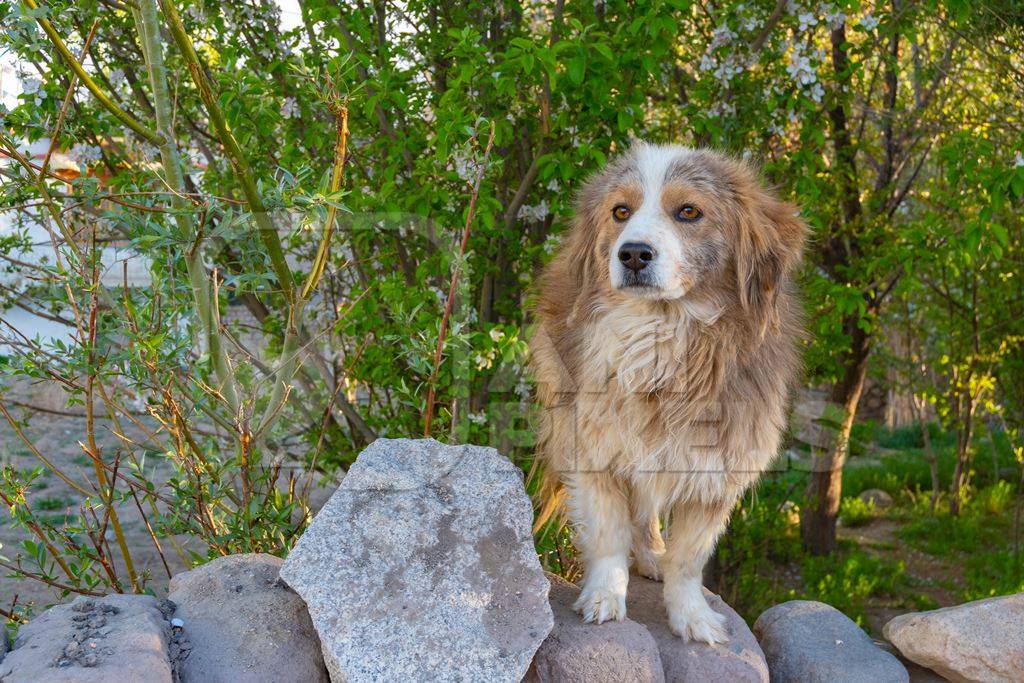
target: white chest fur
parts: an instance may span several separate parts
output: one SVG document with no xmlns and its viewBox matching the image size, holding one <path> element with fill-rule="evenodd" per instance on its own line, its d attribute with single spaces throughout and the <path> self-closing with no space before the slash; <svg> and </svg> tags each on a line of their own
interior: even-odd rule
<svg viewBox="0 0 1024 683">
<path fill-rule="evenodd" d="M 715 497 L 725 484 L 721 449 L 716 447 L 713 422 L 668 419 L 666 414 L 679 412 L 676 402 L 689 400 L 684 383 L 695 374 L 686 367 L 694 361 L 690 346 L 702 325 L 711 324 L 716 316 L 712 310 L 676 305 L 670 307 L 638 301 L 636 306 L 616 306 L 608 309 L 594 321 L 582 356 L 580 392 L 576 401 L 576 442 L 586 467 L 611 470 L 636 486 L 659 489 L 658 499 L 676 499 L 697 491 Z"/>
</svg>

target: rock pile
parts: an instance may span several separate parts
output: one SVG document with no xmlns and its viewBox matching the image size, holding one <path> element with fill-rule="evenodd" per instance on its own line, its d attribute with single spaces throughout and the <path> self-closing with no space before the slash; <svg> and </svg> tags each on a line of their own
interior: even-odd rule
<svg viewBox="0 0 1024 683">
<path fill-rule="evenodd" d="M 678 683 L 716 681 L 935 683 L 943 681 L 1024 681 L 1024 594 L 979 601 L 952 608 L 896 617 L 884 627 L 891 644 L 873 642 L 853 621 L 825 603 L 790 601 L 764 611 L 751 630 L 717 595 L 705 593 L 711 607 L 726 617 L 730 641 L 718 646 L 683 642 L 669 632 L 660 583 L 632 576 L 625 621 L 586 625 L 571 609 L 580 589 L 540 569 L 531 536 L 532 511 L 519 470 L 491 448 L 444 446 L 434 441 L 380 440 L 366 450 L 286 560 L 259 554 L 224 557 L 173 578 L 168 600 L 139 595 L 86 596 L 53 608 L 21 628 L 12 646 L 0 632 L 0 682 L 84 683 L 222 683 L 405 681 L 517 681 L 573 683 Z"/>
</svg>

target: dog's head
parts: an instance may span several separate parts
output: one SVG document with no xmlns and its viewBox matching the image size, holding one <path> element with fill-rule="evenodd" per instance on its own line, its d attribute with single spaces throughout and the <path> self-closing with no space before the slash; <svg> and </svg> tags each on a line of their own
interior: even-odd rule
<svg viewBox="0 0 1024 683">
<path fill-rule="evenodd" d="M 577 222 L 567 244 L 568 255 L 577 267 L 583 290 L 591 285 L 632 298 L 652 300 L 673 300 L 710 295 L 727 297 L 746 308 L 765 310 L 772 306 L 783 280 L 799 261 L 806 229 L 793 206 L 779 200 L 760 183 L 755 172 L 745 163 L 712 151 L 638 143 L 585 184 L 577 198 Z"/>
</svg>

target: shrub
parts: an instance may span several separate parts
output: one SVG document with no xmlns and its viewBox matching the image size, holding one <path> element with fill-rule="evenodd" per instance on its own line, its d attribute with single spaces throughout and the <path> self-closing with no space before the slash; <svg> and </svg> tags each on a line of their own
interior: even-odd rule
<svg viewBox="0 0 1024 683">
<path fill-rule="evenodd" d="M 849 527 L 857 527 L 867 525 L 876 518 L 876 509 L 873 501 L 869 500 L 865 501 L 858 497 L 844 497 L 841 502 L 839 517 L 843 525 Z"/>
</svg>

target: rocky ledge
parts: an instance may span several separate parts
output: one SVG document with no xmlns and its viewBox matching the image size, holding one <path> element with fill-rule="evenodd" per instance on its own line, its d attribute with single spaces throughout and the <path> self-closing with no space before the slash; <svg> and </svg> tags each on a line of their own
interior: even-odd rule
<svg viewBox="0 0 1024 683">
<path fill-rule="evenodd" d="M 0 682 L 9 683 L 60 681 L 64 683 L 220 682 L 505 681 L 647 683 L 701 681 L 802 682 L 1019 681 L 1024 670 L 1024 593 L 896 618 L 884 628 L 890 643 L 876 643 L 844 615 L 824 603 L 792 601 L 768 609 L 751 630 L 720 597 L 707 593 L 711 607 L 726 617 L 730 640 L 725 645 L 686 644 L 668 631 L 659 584 L 639 577 L 631 578 L 627 620 L 588 626 L 570 609 L 579 588 L 540 569 L 530 535 L 532 512 L 519 469 L 491 448 L 442 445 L 434 441 L 378 440 L 366 450 L 285 561 L 262 553 L 221 558 L 174 577 L 167 600 L 137 594 L 82 598 L 52 608 L 21 628 L 13 644 L 0 637 Z"/>
</svg>

